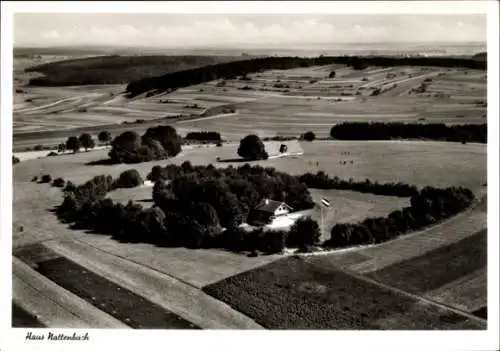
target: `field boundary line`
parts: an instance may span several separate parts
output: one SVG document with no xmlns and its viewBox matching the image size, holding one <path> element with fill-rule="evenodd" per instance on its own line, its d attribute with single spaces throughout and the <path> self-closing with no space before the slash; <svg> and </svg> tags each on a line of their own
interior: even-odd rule
<svg viewBox="0 0 500 351">
<path fill-rule="evenodd" d="M 372 279 L 350 270 L 342 267 L 332 262 L 331 265 L 336 269 L 344 273 L 368 283 L 373 284 L 381 288 L 383 288 L 414 299 L 455 313 L 467 318 L 471 319 L 487 327 L 487 321 L 481 318 L 467 312 L 442 303 L 432 300 L 422 296 L 413 294 L 403 290 L 386 284 L 376 280 Z M 328 267 L 323 266 L 313 262 L 307 261 L 306 262 L 314 266 L 329 270 Z"/>
<path fill-rule="evenodd" d="M 17 257 L 12 256 L 12 262 L 13 276 L 23 283 L 39 293 L 63 310 L 76 317 L 76 319 L 84 323 L 90 327 L 117 328 L 129 328 L 129 327 L 105 312 L 92 305 L 80 297 L 65 289 L 56 283 L 37 272 Z M 53 296 L 48 294 L 41 288 L 37 286 L 37 283 L 43 283 L 47 290 L 53 290 L 65 303 L 58 301 Z M 22 300 L 13 296 L 13 300 L 17 302 L 23 309 L 26 304 Z M 92 317 L 96 318 L 100 322 L 102 322 L 100 326 L 92 325 L 95 322 Z M 23 279 L 22 275 L 27 275 L 34 279 Z M 74 309 L 69 307 L 78 307 L 79 313 Z M 48 321 L 49 325 L 52 322 Z M 23 274 L 18 274 L 22 272 Z"/>
<path fill-rule="evenodd" d="M 116 255 L 105 250 L 98 248 L 91 244 L 73 238 L 69 240 L 53 240 L 46 246 L 60 254 L 100 276 L 101 276 L 159 305 L 204 329 L 228 329 L 227 324 L 219 319 L 223 310 L 225 315 L 232 319 L 230 328 L 253 329 L 265 329 L 262 325 L 247 315 L 235 309 L 223 301 L 216 298 L 206 293 L 200 288 L 191 283 L 154 268 L 124 257 L 120 255 Z M 143 271 L 143 274 L 149 274 L 149 277 L 165 280 L 167 284 L 173 284 L 182 289 L 184 284 L 184 289 L 191 289 L 192 291 L 186 291 L 188 295 L 199 294 L 198 299 L 205 302 L 209 303 L 208 310 L 214 312 L 218 317 L 211 320 L 199 319 L 199 314 L 192 315 L 186 312 L 186 301 L 180 301 L 179 306 L 172 305 L 166 307 L 170 302 L 160 301 L 151 296 L 161 293 L 157 291 L 146 292 L 138 290 L 130 285 L 120 276 L 105 272 L 107 270 L 81 262 L 87 258 L 81 253 L 75 253 L 76 257 L 71 257 L 72 249 L 64 248 L 64 242 L 72 242 L 83 247 L 91 248 L 97 252 L 101 252 L 110 257 L 121 260 L 130 265 L 130 267 L 136 266 L 138 272 Z"/>
</svg>

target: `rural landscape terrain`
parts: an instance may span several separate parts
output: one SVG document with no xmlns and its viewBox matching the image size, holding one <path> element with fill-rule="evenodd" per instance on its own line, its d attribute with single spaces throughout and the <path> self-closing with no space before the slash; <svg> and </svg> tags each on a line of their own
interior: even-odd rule
<svg viewBox="0 0 500 351">
<path fill-rule="evenodd" d="M 88 50 L 14 49 L 13 101 L 13 327 L 193 329 L 302 329 L 485 330 L 487 326 L 487 166 L 487 75 L 485 53 L 456 57 L 319 56 L 306 58 L 256 55 L 205 55 L 113 54 Z M 258 222 L 274 203 L 270 222 Z M 286 215 L 275 215 L 284 207 Z"/>
</svg>

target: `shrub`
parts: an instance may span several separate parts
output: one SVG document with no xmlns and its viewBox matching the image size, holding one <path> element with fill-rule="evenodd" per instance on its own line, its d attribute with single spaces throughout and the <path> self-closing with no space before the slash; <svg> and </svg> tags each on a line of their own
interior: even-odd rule
<svg viewBox="0 0 500 351">
<path fill-rule="evenodd" d="M 33 149 L 33 150 L 38 151 L 39 151 L 43 150 L 43 146 L 41 145 L 36 145 Z"/>
<path fill-rule="evenodd" d="M 258 136 L 252 134 L 247 136 L 240 140 L 240 145 L 237 152 L 239 156 L 243 157 L 244 159 L 251 160 L 258 160 L 267 159 L 268 157 L 264 144 Z"/>
<path fill-rule="evenodd" d="M 58 146 L 57 152 L 58 151 L 60 153 L 64 152 L 66 150 L 66 146 L 65 143 L 60 143 Z"/>
<path fill-rule="evenodd" d="M 33 179 L 32 177 L 31 182 L 36 182 L 38 180 L 38 176 L 33 176 Z"/>
<path fill-rule="evenodd" d="M 223 146 L 222 142 L 217 142 L 216 147 L 222 147 Z"/>
<path fill-rule="evenodd" d="M 331 71 L 329 75 L 329 78 L 335 78 L 336 74 L 336 72 L 335 71 Z"/>
<path fill-rule="evenodd" d="M 47 174 L 41 177 L 41 183 L 49 183 L 53 180 L 52 179 L 51 175 Z"/>
<path fill-rule="evenodd" d="M 305 133 L 304 132 L 303 138 L 304 140 L 309 141 L 314 141 L 316 137 L 314 132 L 310 131 L 309 131 Z"/>
<path fill-rule="evenodd" d="M 65 180 L 62 178 L 56 178 L 55 180 L 54 178 L 52 185 L 55 187 L 63 188 L 65 184 Z"/>
<path fill-rule="evenodd" d="M 51 157 L 56 156 L 59 154 L 57 153 L 52 151 L 46 155 L 48 156 L 46 157 Z"/>
<path fill-rule="evenodd" d="M 302 247 L 308 245 L 318 245 L 321 235 L 320 229 L 318 223 L 310 217 L 306 217 L 297 219 L 290 229 L 288 236 L 287 243 L 286 243 L 288 247 Z"/>
<path fill-rule="evenodd" d="M 121 173 L 116 183 L 116 187 L 125 188 L 131 188 L 136 187 L 143 184 L 143 180 L 140 175 L 138 171 L 134 169 L 130 169 Z"/>
<path fill-rule="evenodd" d="M 12 157 L 12 164 L 14 165 L 18 163 L 20 163 L 20 159 L 14 155 Z"/>
</svg>

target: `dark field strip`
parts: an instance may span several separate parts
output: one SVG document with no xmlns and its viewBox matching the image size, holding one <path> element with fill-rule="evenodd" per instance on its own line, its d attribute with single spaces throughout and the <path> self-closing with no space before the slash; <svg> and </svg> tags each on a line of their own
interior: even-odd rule
<svg viewBox="0 0 500 351">
<path fill-rule="evenodd" d="M 12 327 L 17 328 L 45 328 L 45 326 L 34 316 L 22 308 L 16 303 L 12 301 Z"/>
<path fill-rule="evenodd" d="M 47 260 L 49 260 L 61 257 L 61 256 L 48 248 L 41 244 L 37 243 L 21 247 L 13 250 L 13 255 L 31 267 L 36 269 L 38 263 Z"/>
<path fill-rule="evenodd" d="M 486 266 L 486 251 L 487 231 L 483 230 L 471 236 L 449 245 L 438 248 L 418 257 L 400 262 L 389 266 L 378 271 L 368 273 L 367 276 L 384 283 L 412 293 L 422 293 L 430 291 L 452 282 L 476 270 Z"/>
<path fill-rule="evenodd" d="M 487 319 L 487 306 L 484 306 L 472 312 L 472 314 L 478 317 L 485 319 Z"/>
<path fill-rule="evenodd" d="M 200 329 L 200 328 L 176 315 L 122 287 L 121 287 L 73 262 L 63 257 L 62 257 L 38 263 L 38 272 L 59 285 L 124 323 L 136 329 Z"/>
<path fill-rule="evenodd" d="M 482 329 L 477 323 L 455 315 L 446 310 L 427 305 L 417 304 L 415 299 L 361 280 L 331 267 L 326 268 L 308 263 L 299 258 L 292 257 L 273 262 L 267 265 L 226 279 L 205 287 L 204 291 L 254 319 L 258 323 L 269 329 L 338 329 L 342 330 L 367 329 L 387 329 L 381 321 L 390 321 L 391 329 L 406 330 L 451 329 Z"/>
</svg>

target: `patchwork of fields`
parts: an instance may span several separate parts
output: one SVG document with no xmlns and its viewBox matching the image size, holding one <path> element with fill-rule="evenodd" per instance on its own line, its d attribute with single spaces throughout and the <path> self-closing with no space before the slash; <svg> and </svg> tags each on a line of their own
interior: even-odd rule
<svg viewBox="0 0 500 351">
<path fill-rule="evenodd" d="M 435 187 L 462 186 L 471 189 L 482 202 L 439 224 L 379 245 L 302 256 L 264 255 L 252 257 L 214 249 L 196 250 L 119 242 L 107 236 L 68 228 L 51 213 L 62 200 L 61 189 L 30 181 L 46 173 L 80 185 L 96 175 L 109 174 L 115 177 L 127 169 L 137 169 L 144 179 L 153 166 L 190 162 L 194 165 L 241 166 L 237 159 L 238 139 L 252 132 L 262 137 L 297 136 L 311 129 L 319 137 L 327 137 L 333 124 L 348 121 L 398 121 L 447 124 L 486 123 L 486 84 L 484 71 L 455 69 L 402 67 L 390 68 L 369 67 L 363 72 L 339 65 L 254 73 L 243 79 L 211 82 L 166 93 L 147 93 L 129 100 L 123 96 L 125 85 L 113 85 L 47 88 L 16 85 L 14 96 L 14 147 L 61 144 L 77 127 L 95 135 L 104 128 L 114 135 L 126 130 L 143 131 L 158 124 L 172 124 L 180 134 L 199 130 L 218 131 L 227 142 L 221 146 L 189 146 L 173 159 L 129 165 L 91 165 L 107 157 L 108 149 L 24 160 L 13 168 L 13 304 L 20 319 L 33 325 L 123 328 L 240 329 L 485 329 L 486 291 L 486 144 L 419 141 L 286 141 L 290 155 L 278 158 L 280 142 L 265 142 L 270 159 L 253 163 L 295 175 L 320 171 L 344 179 L 398 182 Z M 321 241 L 328 239 L 331 226 L 340 223 L 355 223 L 368 218 L 383 216 L 409 205 L 409 199 L 358 193 L 354 191 L 310 189 L 315 204 L 327 197 L 333 206 L 324 210 L 324 231 Z M 118 189 L 107 196 L 124 204 L 131 200 L 145 207 L 152 206 L 152 187 L 142 186 L 130 189 Z M 318 205 L 306 214 L 319 221 L 321 212 Z M 333 69 L 336 77 L 328 78 Z"/>
<path fill-rule="evenodd" d="M 250 124 L 254 132 L 263 137 L 279 135 L 298 136 L 307 129 L 315 132 L 318 137 L 327 137 L 333 124 L 345 121 L 390 121 L 459 123 L 485 123 L 486 106 L 481 103 L 486 99 L 486 83 L 483 72 L 470 70 L 404 67 L 388 68 L 369 68 L 363 71 L 357 71 L 345 66 L 334 65 L 286 70 L 275 70 L 248 75 L 248 80 L 232 80 L 213 82 L 180 89 L 170 93 L 144 94 L 128 99 L 123 96 L 125 85 L 112 85 L 69 87 L 16 87 L 14 110 L 14 144 L 24 133 L 33 132 L 59 131 L 63 136 L 72 128 L 85 128 L 96 134 L 105 126 L 112 131 L 123 123 L 133 123 L 126 127 L 140 130 L 146 128 L 141 124 L 134 124 L 137 120 L 162 122 L 175 125 L 185 132 L 202 129 L 219 131 L 226 140 L 239 140 L 246 132 Z M 233 107 L 236 113 L 223 113 L 213 108 Z M 429 85 L 423 92 L 416 92 L 422 84 Z M 336 73 L 335 78 L 329 78 L 329 74 L 334 69 Z M 380 92 L 377 96 L 371 96 L 376 89 Z M 216 116 L 204 118 L 207 114 Z"/>
</svg>

